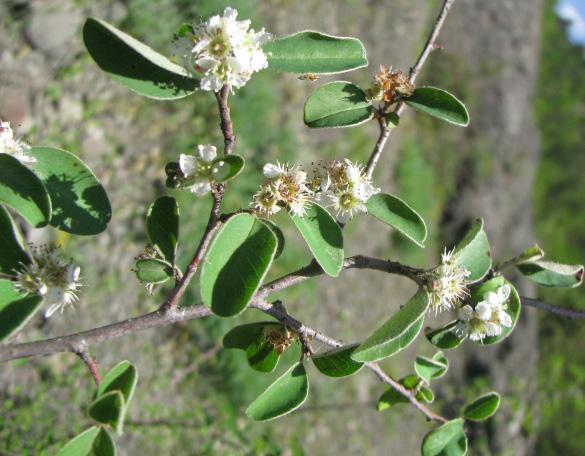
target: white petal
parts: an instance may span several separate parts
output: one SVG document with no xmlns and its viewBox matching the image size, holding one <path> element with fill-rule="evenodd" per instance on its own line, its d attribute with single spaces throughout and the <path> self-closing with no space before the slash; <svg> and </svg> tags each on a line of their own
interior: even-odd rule
<svg viewBox="0 0 585 456">
<path fill-rule="evenodd" d="M 512 325 L 512 319 L 510 315 L 506 312 L 502 310 L 499 314 L 499 321 L 501 325 L 507 327 L 511 327 Z"/>
<path fill-rule="evenodd" d="M 486 332 L 488 336 L 497 336 L 501 334 L 501 327 L 495 323 L 489 322 L 486 325 Z"/>
<path fill-rule="evenodd" d="M 59 303 L 54 303 L 46 310 L 44 315 L 46 319 L 47 318 L 51 317 L 52 314 L 59 309 L 60 305 Z"/>
<path fill-rule="evenodd" d="M 498 293 L 500 300 L 502 304 L 506 302 L 509 298 L 511 293 L 511 288 L 509 284 L 504 285 L 498 289 Z"/>
<path fill-rule="evenodd" d="M 496 306 L 501 304 L 500 297 L 495 293 L 490 291 L 489 293 L 488 291 L 486 298 L 485 298 L 487 302 L 490 306 Z"/>
<path fill-rule="evenodd" d="M 237 17 L 238 13 L 236 9 L 233 8 L 228 6 L 228 7 L 225 8 L 223 14 L 224 18 L 229 19 L 227 20 L 235 21 Z"/>
<path fill-rule="evenodd" d="M 197 181 L 190 187 L 189 187 L 191 192 L 196 194 L 200 196 L 202 196 L 210 192 L 211 190 L 211 185 L 209 181 Z"/>
<path fill-rule="evenodd" d="M 201 158 L 204 162 L 212 162 L 217 156 L 217 154 L 216 147 L 212 145 L 206 144 L 204 145 L 198 145 L 198 153 Z"/>
<path fill-rule="evenodd" d="M 475 312 L 480 320 L 488 320 L 491 316 L 492 311 L 491 307 L 487 302 L 483 301 L 479 303 L 478 303 L 475 308 Z"/>
<path fill-rule="evenodd" d="M 473 308 L 469 305 L 465 305 L 459 310 L 459 314 L 458 316 L 460 320 L 465 321 L 469 321 L 471 318 L 473 314 Z"/>
<path fill-rule="evenodd" d="M 263 174 L 266 178 L 273 179 L 278 177 L 281 175 L 282 171 L 281 167 L 273 164 L 272 163 L 268 163 L 263 166 Z"/>
<path fill-rule="evenodd" d="M 186 178 L 194 175 L 196 171 L 197 167 L 197 158 L 192 155 L 181 154 L 179 157 L 179 168 Z"/>
<path fill-rule="evenodd" d="M 213 58 L 209 57 L 203 57 L 198 59 L 197 59 L 195 63 L 201 70 L 206 71 L 211 71 L 215 69 L 220 63 L 219 61 Z"/>
</svg>

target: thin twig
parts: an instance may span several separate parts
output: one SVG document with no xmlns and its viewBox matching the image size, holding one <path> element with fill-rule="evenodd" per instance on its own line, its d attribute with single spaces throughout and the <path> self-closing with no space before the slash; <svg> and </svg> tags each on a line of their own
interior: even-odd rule
<svg viewBox="0 0 585 456">
<path fill-rule="evenodd" d="M 82 348 L 74 353 L 84 362 L 91 374 L 97 386 L 99 386 L 101 379 L 97 362 L 90 354 L 86 344 L 85 343 L 85 348 Z"/>
<path fill-rule="evenodd" d="M 547 303 L 540 300 L 526 297 L 521 297 L 521 301 L 523 305 L 536 308 L 543 310 L 566 317 L 570 319 L 579 318 L 585 318 L 585 310 L 582 310 L 558 306 Z"/>
<path fill-rule="evenodd" d="M 418 58 L 416 63 L 411 69 L 409 76 L 409 80 L 414 85 L 416 79 L 426 61 L 433 50 L 440 48 L 436 42 L 449 11 L 455 0 L 444 0 L 443 4 L 432 30 L 422 51 Z M 385 115 L 390 105 L 386 105 L 377 116 L 380 129 L 380 133 L 371 155 L 368 161 L 365 171 L 367 177 L 371 178 L 387 142 L 395 128 L 390 128 L 386 120 Z M 394 112 L 398 119 L 406 107 L 405 103 L 401 101 L 396 106 Z"/>
</svg>

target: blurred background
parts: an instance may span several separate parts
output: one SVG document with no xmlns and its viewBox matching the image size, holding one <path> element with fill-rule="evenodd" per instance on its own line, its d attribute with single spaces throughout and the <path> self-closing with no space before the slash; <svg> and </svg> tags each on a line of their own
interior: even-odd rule
<svg viewBox="0 0 585 456">
<path fill-rule="evenodd" d="M 165 54 L 179 25 L 221 12 L 226 4 L 238 8 L 241 18 L 252 18 L 253 26 L 281 35 L 305 29 L 361 38 L 368 51 L 371 66 L 342 77 L 366 86 L 381 63 L 408 70 L 418 56 L 441 4 L 440 0 L 303 0 L 90 0 L 5 0 L 0 3 L 0 114 L 31 144 L 64 148 L 81 156 L 100 177 L 112 200 L 113 218 L 108 230 L 96 237 L 74 238 L 57 231 L 28 232 L 29 241 L 58 243 L 81 266 L 85 284 L 79 305 L 47 321 L 38 317 L 15 340 L 28 341 L 69 333 L 155 310 L 168 290 L 162 289 L 149 296 L 131 271 L 133 260 L 147 242 L 144 223 L 145 209 L 164 192 L 164 164 L 202 143 L 222 144 L 214 98 L 205 92 L 173 103 L 146 100 L 115 84 L 99 71 L 83 48 L 79 29 L 89 14 L 107 20 Z M 443 248 L 456 242 L 474 217 L 484 216 L 496 261 L 508 258 L 537 241 L 550 257 L 563 262 L 583 263 L 585 252 L 585 61 L 585 0 L 457 0 L 439 41 L 445 48 L 433 54 L 417 82 L 449 89 L 468 105 L 472 124 L 465 130 L 408 110 L 374 176 L 377 185 L 400 196 L 424 216 L 431 234 L 426 249 L 417 249 L 366 217 L 347 226 L 346 255 L 363 253 L 429 267 L 436 265 Z M 221 336 L 238 323 L 264 318 L 250 312 L 239 318 L 199 320 L 140 333 L 92 348 L 104 371 L 123 358 L 136 363 L 141 377 L 128 423 L 118 445 L 121 455 L 328 455 L 415 455 L 429 424 L 407 404 L 379 414 L 374 404 L 384 389 L 368 371 L 342 381 L 323 377 L 310 366 L 311 395 L 301 410 L 275 422 L 256 424 L 244 418 L 243 409 L 288 366 L 285 358 L 274 374 L 259 374 L 249 368 L 243 353 L 222 350 Z M 526 308 L 513 335 L 499 345 L 482 348 L 468 344 L 448 355 L 452 366 L 448 376 L 436 382 L 436 408 L 452 416 L 467 398 L 496 388 L 504 397 L 499 413 L 486 423 L 469 427 L 473 455 L 581 455 L 585 450 L 585 352 L 583 342 L 585 324 Z M 309 130 L 302 122 L 302 104 L 309 93 L 329 78 L 313 82 L 263 71 L 231 99 L 239 152 L 248 160 L 245 172 L 228 188 L 226 211 L 247 204 L 260 181 L 262 163 L 276 159 L 309 161 L 325 157 L 345 157 L 365 163 L 377 136 L 376 125 L 340 130 Z M 95 389 L 85 368 L 73 354 L 51 356 L 0 365 L 0 455 L 53 454 L 68 439 L 89 425 L 84 411 Z M 414 292 L 409 282 L 373 272 L 347 270 L 340 281 L 323 278 L 294 287 L 280 297 L 291 312 L 313 326 L 347 341 L 361 340 Z M 186 264 L 207 219 L 208 201 L 174 191 L 181 204 L 181 264 Z M 287 234 L 287 247 L 270 274 L 277 276 L 308 263 L 311 254 L 284 219 L 277 219 Z M 537 290 L 515 276 L 521 294 L 539 297 L 551 303 L 585 309 L 585 290 Z M 381 363 L 395 378 L 411 373 L 415 353 L 432 354 L 435 350 L 420 336 L 417 346 Z M 198 290 L 194 285 L 184 304 L 198 303 Z M 286 353 L 289 365 L 299 351 Z"/>
</svg>

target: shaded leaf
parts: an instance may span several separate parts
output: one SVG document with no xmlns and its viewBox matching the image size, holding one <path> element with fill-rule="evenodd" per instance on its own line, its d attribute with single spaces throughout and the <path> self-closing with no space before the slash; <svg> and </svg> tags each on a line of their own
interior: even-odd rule
<svg viewBox="0 0 585 456">
<path fill-rule="evenodd" d="M 40 307 L 42 301 L 42 297 L 37 295 L 24 295 L 18 292 L 11 281 L 0 279 L 0 342 L 19 331 L 32 317 Z"/>
<path fill-rule="evenodd" d="M 478 398 L 471 403 L 466 405 L 463 410 L 463 414 L 464 418 L 474 421 L 483 421 L 494 415 L 498 408 L 500 403 L 500 395 L 496 392 L 490 392 Z"/>
<path fill-rule="evenodd" d="M 370 101 L 367 100 L 366 95 L 361 88 L 351 83 L 342 81 L 336 81 L 320 86 L 306 101 L 304 107 L 304 121 L 306 125 L 312 128 L 337 127 L 346 127 L 358 125 L 371 119 L 373 116 L 374 109 Z"/>
<path fill-rule="evenodd" d="M 34 166 L 36 174 L 40 177 L 49 193 L 52 204 L 52 216 L 50 224 L 59 229 L 76 235 L 91 235 L 100 233 L 105 230 L 111 218 L 111 206 L 106 192 L 94 174 L 79 158 L 67 151 L 46 147 L 33 147 L 29 153 L 38 160 Z"/>
<path fill-rule="evenodd" d="M 203 265 L 201 276 L 201 296 L 205 304 L 209 306 L 216 315 L 227 317 L 236 315 L 244 310 L 259 287 L 272 263 L 277 247 L 277 240 L 271 229 L 265 224 L 254 216 L 246 213 L 241 213 L 230 218 L 215 237 L 210 246 Z"/>
<path fill-rule="evenodd" d="M 425 331 L 425 336 L 430 343 L 439 348 L 444 349 L 452 349 L 458 347 L 462 343 L 463 339 L 459 338 L 453 331 L 458 322 L 454 321 L 441 328 L 434 330 L 427 328 Z"/>
<path fill-rule="evenodd" d="M 5 203 L 17 211 L 34 227 L 43 227 L 49 223 L 51 216 L 51 202 L 49 196 L 45 187 L 38 177 L 18 160 L 9 155 L 0 152 L 0 201 Z"/>
<path fill-rule="evenodd" d="M 187 96 L 194 92 L 198 87 L 198 81 L 190 77 L 186 70 L 139 41 L 109 24 L 96 18 L 88 18 L 83 27 L 83 40 L 88 51 L 98 66 L 114 80 L 141 95 L 156 99 L 175 99 Z"/>
<path fill-rule="evenodd" d="M 489 243 L 487 236 L 483 228 L 483 219 L 475 219 L 473 224 L 464 237 L 456 246 L 454 250 L 454 259 L 457 264 L 470 272 L 468 279 L 471 283 L 481 280 L 488 272 L 492 265 L 492 262 Z"/>
<path fill-rule="evenodd" d="M 147 231 L 150 241 L 169 263 L 174 264 L 177 250 L 179 231 L 179 207 L 177 201 L 172 197 L 164 196 L 159 198 L 149 207 L 146 218 Z"/>
<path fill-rule="evenodd" d="M 100 423 L 108 425 L 115 429 L 118 434 L 121 434 L 126 410 L 123 395 L 121 391 L 117 390 L 116 391 L 112 391 L 100 396 L 91 403 L 88 410 L 88 415 L 95 420 Z"/>
<path fill-rule="evenodd" d="M 434 394 L 430 389 L 422 385 L 417 375 L 411 374 L 399 380 L 399 383 L 403 385 L 406 389 L 412 390 L 418 388 L 415 398 L 419 401 L 433 402 L 434 398 Z M 409 403 L 409 399 L 393 388 L 390 388 L 382 394 L 378 400 L 376 407 L 378 411 L 383 411 L 395 405 L 400 404 Z"/>
<path fill-rule="evenodd" d="M 156 284 L 163 283 L 173 276 L 173 269 L 170 264 L 163 260 L 151 258 L 153 259 L 142 259 L 136 261 L 136 274 L 139 280 L 144 283 Z"/>
<path fill-rule="evenodd" d="M 24 241 L 18 228 L 10 215 L 4 207 L 0 204 L 0 273 L 12 274 L 16 271 L 21 269 L 23 265 L 28 265 L 32 261 L 26 251 Z"/>
<path fill-rule="evenodd" d="M 469 114 L 464 104 L 453 95 L 444 90 L 433 87 L 420 87 L 415 89 L 412 95 L 404 100 L 406 104 L 420 111 L 442 120 L 461 126 L 467 126 L 469 123 Z"/>
<path fill-rule="evenodd" d="M 262 218 L 262 222 L 266 224 L 272 231 L 276 237 L 278 243 L 277 248 L 274 259 L 276 259 L 280 257 L 284 249 L 285 245 L 285 238 L 283 232 L 277 224 L 271 220 Z"/>
<path fill-rule="evenodd" d="M 467 450 L 467 439 L 463 427 L 465 421 L 459 417 L 446 423 L 430 431 L 424 438 L 422 443 L 421 452 L 422 456 L 461 456 L 466 454 Z"/>
<path fill-rule="evenodd" d="M 103 378 L 99 385 L 97 392 L 97 397 L 102 396 L 112 391 L 120 391 L 124 398 L 125 407 L 127 407 L 132 399 L 138 380 L 138 373 L 136 367 L 126 360 L 124 360 L 115 365 Z"/>
<path fill-rule="evenodd" d="M 284 330 L 283 325 L 269 321 L 240 325 L 233 328 L 223 337 L 223 346 L 227 349 L 240 349 L 246 352 L 249 365 L 254 369 L 261 372 L 272 372 L 278 364 L 279 359 L 279 355 L 272 345 L 266 338 L 266 333 L 272 330 L 279 331 Z"/>
<path fill-rule="evenodd" d="M 417 356 L 415 360 L 414 366 L 415 370 L 419 377 L 423 379 L 428 385 L 433 378 L 438 378 L 444 375 L 447 372 L 448 364 L 443 363 L 446 358 L 432 359 L 427 357 L 421 356 Z"/>
<path fill-rule="evenodd" d="M 331 350 L 323 353 L 317 354 L 311 357 L 314 364 L 320 372 L 327 376 L 334 377 L 343 377 L 352 375 L 357 372 L 363 367 L 363 363 L 352 360 L 351 355 L 359 344 L 351 344 Z"/>
<path fill-rule="evenodd" d="M 57 456 L 114 456 L 117 454 L 115 445 L 111 437 L 107 431 L 101 427 L 97 426 L 93 426 L 70 440 L 57 454 Z"/>
<path fill-rule="evenodd" d="M 308 394 L 309 386 L 307 375 L 303 364 L 300 363 L 293 366 L 273 383 L 247 408 L 246 413 L 252 419 L 258 421 L 264 421 L 276 418 L 287 414 L 293 411 L 302 405 L 306 399 Z"/>
<path fill-rule="evenodd" d="M 542 286 L 551 287 L 566 287 L 573 288 L 581 285 L 583 281 L 584 269 L 584 265 L 570 265 L 547 261 L 527 261 L 517 266 L 520 272 L 534 282 Z"/>
<path fill-rule="evenodd" d="M 233 155 L 221 156 L 213 161 L 212 172 L 213 179 L 217 182 L 225 182 L 237 176 L 243 169 L 246 161 L 240 156 L 232 154 Z"/>
<path fill-rule="evenodd" d="M 368 213 L 385 223 L 397 229 L 400 233 L 420 247 L 424 247 L 424 243 L 427 235 L 427 229 L 424 221 L 420 215 L 404 202 L 400 199 L 392 195 L 382 193 L 378 193 L 371 196 L 366 203 Z"/>
<path fill-rule="evenodd" d="M 333 36 L 313 31 L 303 31 L 267 42 L 263 47 L 264 51 L 268 54 L 269 68 L 294 73 L 306 73 L 329 74 L 343 72 L 366 66 L 368 63 L 364 46 L 358 39 Z"/>
<path fill-rule="evenodd" d="M 414 340 L 422 328 L 424 321 L 424 316 L 429 304 L 429 297 L 427 292 L 421 287 L 418 292 L 385 323 L 363 342 L 354 352 L 351 356 L 353 360 L 364 362 L 376 361 L 391 356 L 404 348 Z"/>
<path fill-rule="evenodd" d="M 291 215 L 291 218 L 304 239 L 313 255 L 326 274 L 335 277 L 338 275 L 343 265 L 344 257 L 342 232 L 338 224 L 325 209 L 315 203 L 311 203 L 307 208 L 304 216 Z"/>
</svg>

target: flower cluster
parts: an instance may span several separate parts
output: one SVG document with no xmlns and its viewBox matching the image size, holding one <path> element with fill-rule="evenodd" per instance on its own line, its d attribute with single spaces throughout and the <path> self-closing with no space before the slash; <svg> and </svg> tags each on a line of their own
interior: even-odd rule
<svg viewBox="0 0 585 456">
<path fill-rule="evenodd" d="M 496 336 L 500 335 L 502 331 L 502 327 L 512 327 L 512 317 L 504 310 L 510 297 L 511 291 L 510 285 L 506 284 L 494 291 L 491 291 L 486 294 L 483 301 L 479 302 L 474 308 L 467 304 L 462 307 L 459 312 L 459 321 L 453 330 L 458 337 L 468 337 L 472 340 L 477 341 L 481 341 L 488 336 Z"/>
<path fill-rule="evenodd" d="M 321 161 L 311 167 L 308 172 L 303 171 L 298 165 L 291 166 L 278 164 L 266 164 L 262 170 L 267 180 L 254 196 L 254 207 L 261 215 L 268 216 L 275 214 L 283 207 L 287 208 L 293 215 L 304 216 L 306 205 L 313 201 L 330 210 L 338 222 L 345 223 L 359 212 L 366 212 L 365 202 L 375 193 L 380 191 L 372 185 L 370 178 L 366 177 L 361 166 L 346 160 L 337 160 Z"/>
<path fill-rule="evenodd" d="M 0 153 L 4 153 L 12 156 L 20 161 L 24 165 L 31 168 L 36 162 L 35 158 L 28 154 L 30 146 L 26 144 L 20 139 L 15 139 L 14 134 L 9 122 L 0 121 Z"/>
<path fill-rule="evenodd" d="M 242 87 L 247 83 L 253 73 L 264 69 L 268 66 L 267 57 L 260 45 L 270 39 L 271 35 L 263 30 L 256 32 L 250 28 L 250 20 L 236 21 L 237 12 L 234 8 L 226 7 L 223 16 L 215 15 L 199 25 L 183 27 L 176 36 L 173 45 L 172 53 L 175 58 L 179 59 L 186 68 L 201 80 L 200 89 L 210 91 L 219 91 L 225 84 L 234 87 Z"/>
<path fill-rule="evenodd" d="M 199 196 L 203 196 L 211 191 L 211 184 L 214 179 L 214 165 L 217 154 L 216 146 L 206 144 L 197 146 L 197 155 L 180 154 L 178 162 L 168 163 L 166 170 L 168 178 L 167 183 L 170 187 L 175 188 L 179 187 L 187 189 Z M 221 160 L 217 165 L 222 165 Z"/>
<path fill-rule="evenodd" d="M 469 293 L 467 287 L 470 272 L 456 263 L 453 250 L 448 253 L 446 249 L 442 255 L 441 263 L 436 269 L 432 271 L 432 275 L 428 283 L 430 298 L 430 303 L 429 310 L 433 311 L 437 314 L 443 311 L 452 309 L 460 301 L 467 297 Z"/>
<path fill-rule="evenodd" d="M 384 101 L 391 104 L 397 97 L 408 97 L 412 95 L 414 91 L 414 87 L 407 75 L 400 70 L 392 71 L 392 69 L 382 65 L 380 69 L 380 73 L 376 75 L 370 87 L 366 92 L 369 99 L 374 100 Z"/>
<path fill-rule="evenodd" d="M 45 247 L 31 248 L 32 252 L 31 263 L 18 272 L 15 285 L 21 292 L 41 295 L 50 306 L 44 313 L 48 319 L 57 309 L 62 311 L 65 307 L 73 303 L 78 299 L 77 292 L 81 286 L 80 277 L 80 267 L 71 263 L 65 263 L 58 258 L 56 250 Z"/>
</svg>

